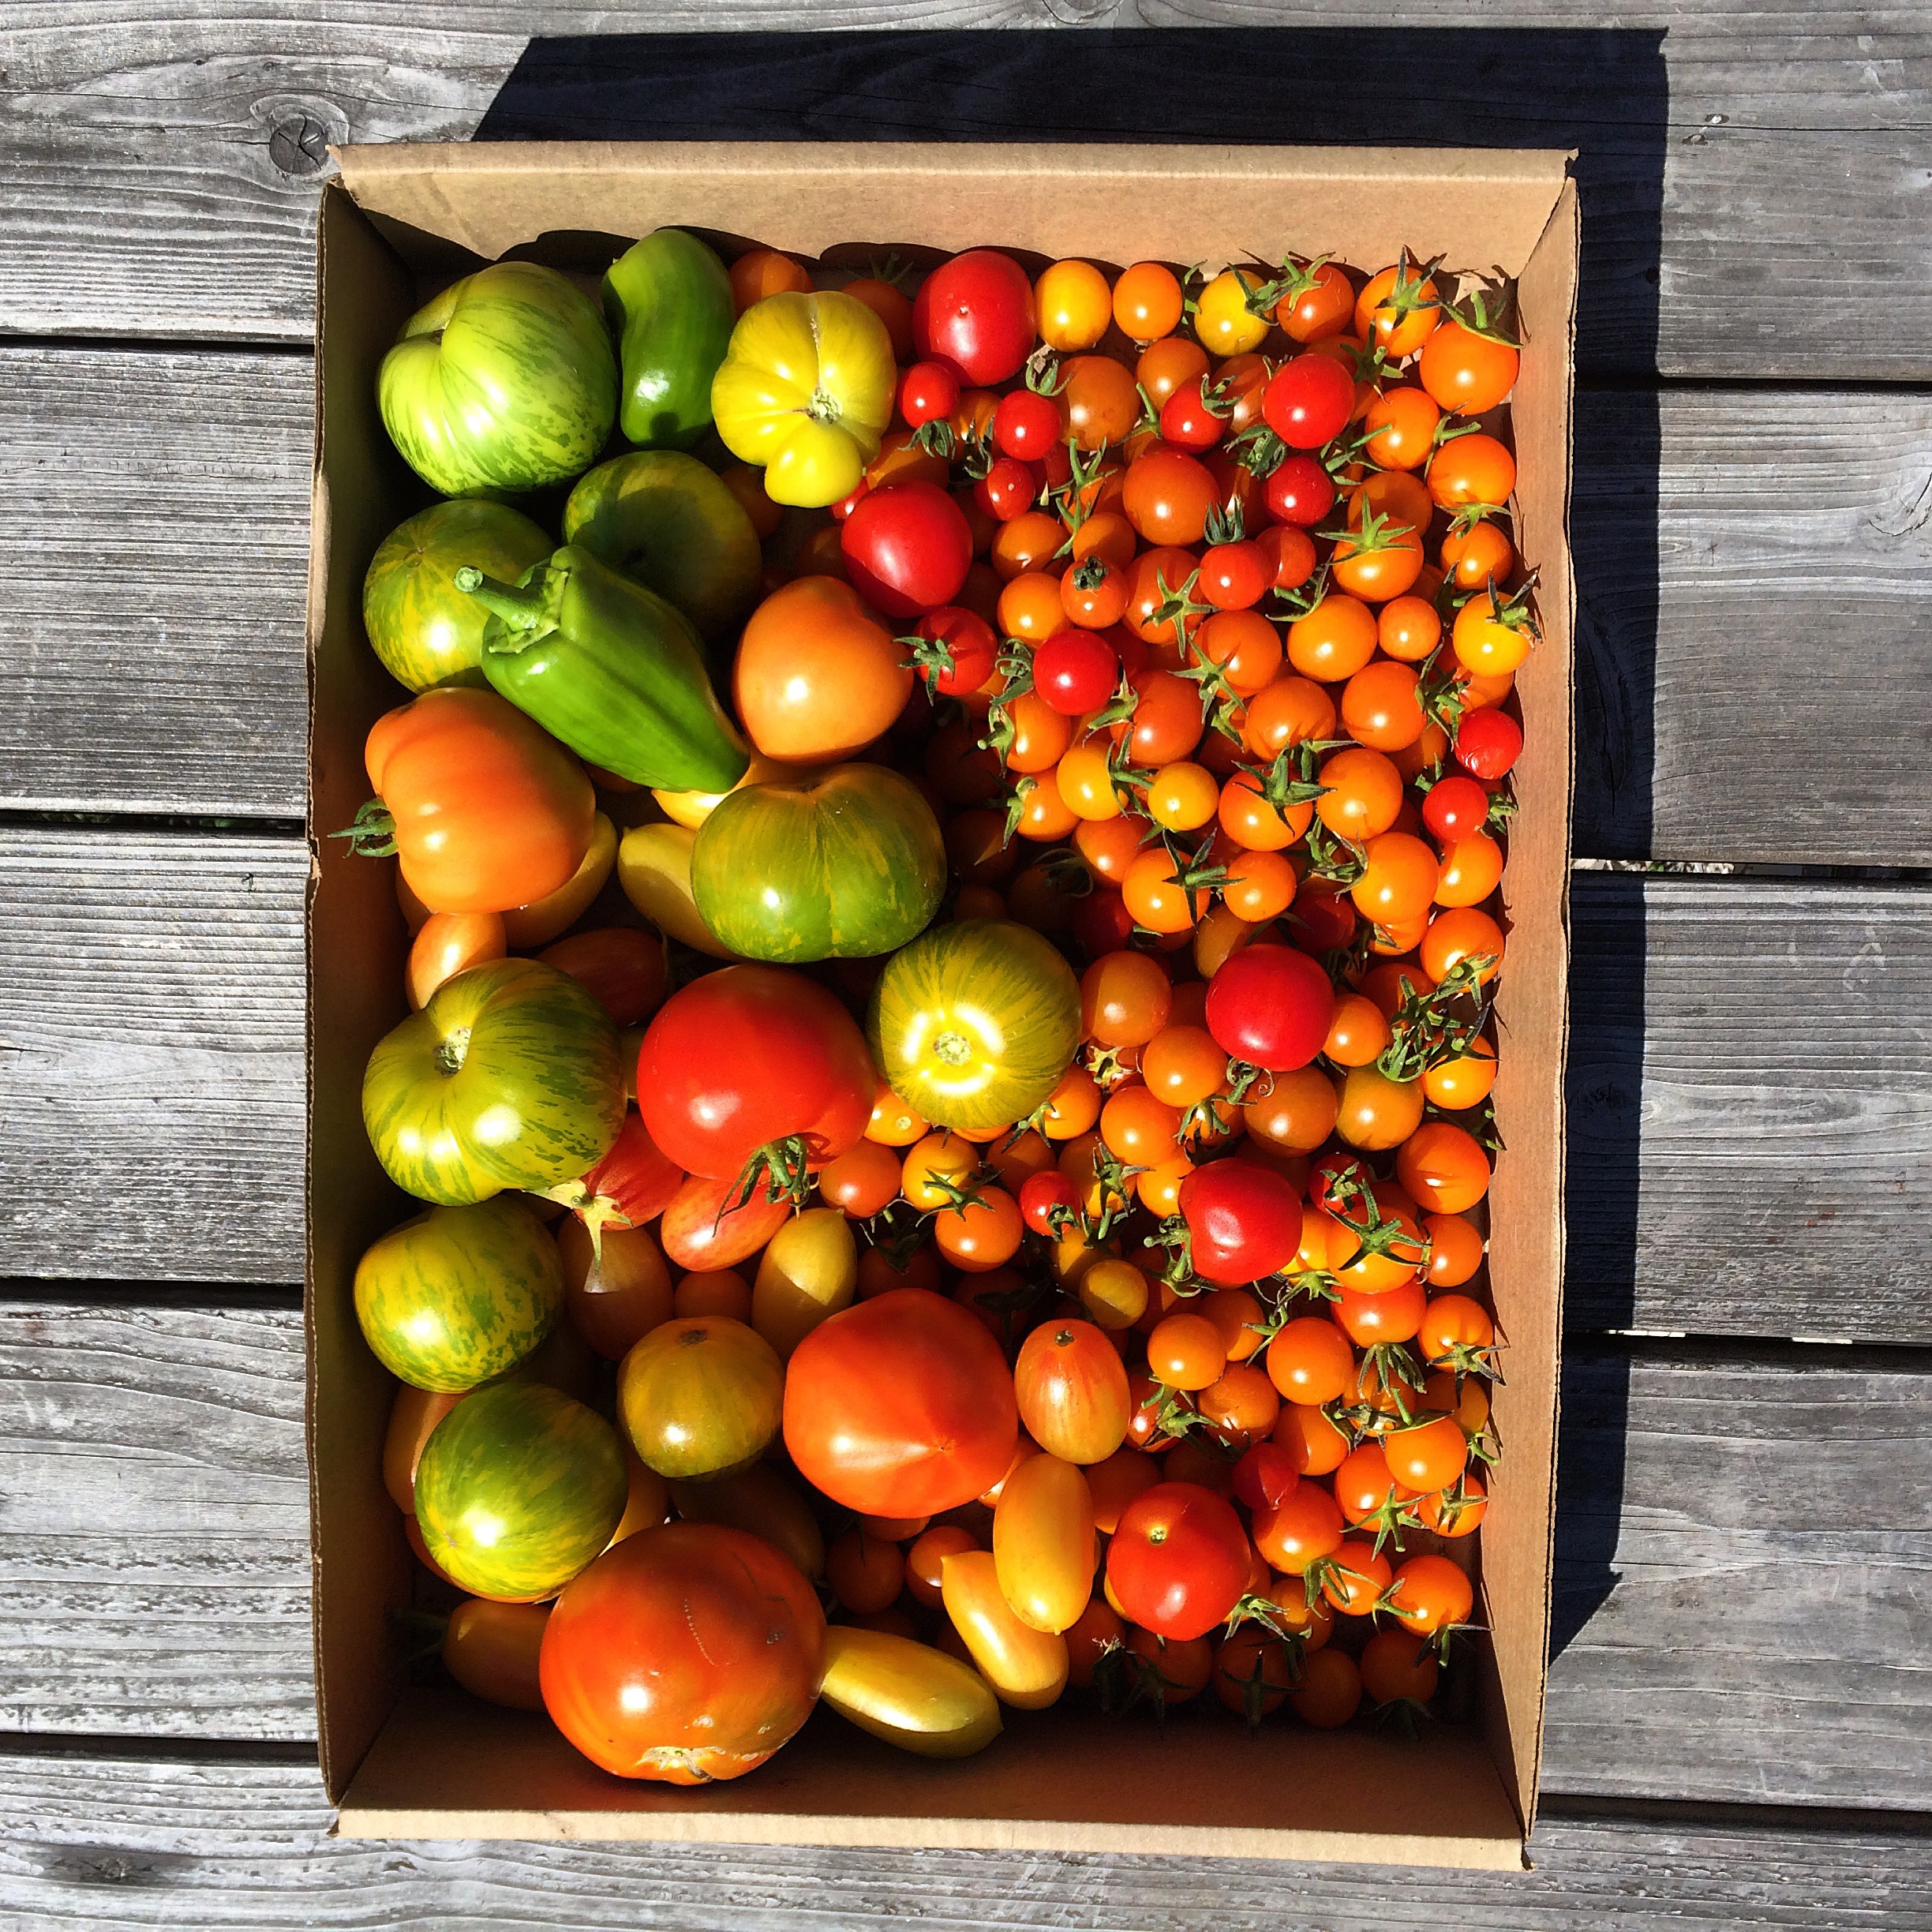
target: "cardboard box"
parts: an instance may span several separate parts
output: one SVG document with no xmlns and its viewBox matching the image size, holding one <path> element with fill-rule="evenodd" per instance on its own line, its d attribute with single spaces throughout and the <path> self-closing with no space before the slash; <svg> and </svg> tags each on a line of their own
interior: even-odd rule
<svg viewBox="0 0 1932 1932">
<path fill-rule="evenodd" d="M 1215 1854 L 1500 1867 L 1518 1866 L 1535 1806 L 1547 1645 L 1560 1296 L 1573 594 L 1566 531 L 1578 219 L 1562 153 L 1125 147 L 773 145 L 410 146 L 346 149 L 320 212 L 317 440 L 309 617 L 312 699 L 308 1384 L 320 1763 L 345 1833 L 399 1837 L 607 1837 Z M 382 1176 L 361 1129 L 358 1087 L 370 1046 L 400 1016 L 403 933 L 388 867 L 351 858 L 325 834 L 349 822 L 365 796 L 363 736 L 398 696 L 365 642 L 359 585 L 375 547 L 421 494 L 381 429 L 373 396 L 380 357 L 425 292 L 511 249 L 595 273 L 630 239 L 666 223 L 706 230 L 728 253 L 752 242 L 833 260 L 990 244 L 1043 256 L 1192 262 L 1329 250 L 1360 266 L 1413 253 L 1517 276 L 1526 348 L 1513 405 L 1520 550 L 1540 573 L 1543 641 L 1517 680 L 1529 727 L 1505 888 L 1511 945 L 1496 1010 L 1504 1046 L 1495 1108 L 1507 1145 L 1492 1191 L 1492 1287 L 1509 1351 L 1494 1410 L 1505 1449 L 1482 1538 L 1481 1717 L 1410 1744 L 1361 1732 L 1319 1735 L 1284 1720 L 1247 1742 L 1217 1723 L 1112 1721 L 1073 1708 L 1009 1716 L 1005 1737 L 980 1757 L 945 1764 L 899 1754 L 822 1711 L 775 1760 L 746 1780 L 691 1791 L 611 1778 L 580 1759 L 541 1718 L 403 1687 L 388 1612 L 408 1601 L 410 1559 L 378 1466 L 391 1386 L 361 1339 L 352 1309 L 352 1271 L 365 1244 L 411 1209 Z"/>
</svg>

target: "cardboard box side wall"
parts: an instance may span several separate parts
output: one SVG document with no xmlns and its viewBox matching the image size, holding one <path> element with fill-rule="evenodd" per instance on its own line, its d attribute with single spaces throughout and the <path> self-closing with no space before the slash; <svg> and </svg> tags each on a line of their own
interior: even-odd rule
<svg viewBox="0 0 1932 1932">
<path fill-rule="evenodd" d="M 325 197 L 320 241 L 320 435 L 311 602 L 313 890 L 311 905 L 310 1452 L 314 1502 L 318 1694 L 324 1777 L 347 1830 L 381 1835 L 635 1836 L 838 1843 L 997 1844 L 1515 1865 L 1533 1804 L 1543 1691 L 1560 1263 L 1561 1077 L 1570 723 L 1567 490 L 1575 208 L 1562 155 L 1276 150 L 773 147 L 350 148 Z M 618 240 L 671 221 L 836 259 L 868 257 L 897 233 L 942 250 L 982 242 L 1111 260 L 1241 256 L 1254 242 L 1365 260 L 1409 246 L 1523 277 L 1529 336 L 1515 411 L 1525 555 L 1542 568 L 1547 637 L 1522 684 L 1533 721 L 1523 777 L 1551 818 L 1511 859 L 1500 1112 L 1512 1154 L 1498 1175 L 1496 1210 L 1522 1225 L 1496 1249 L 1492 1286 L 1514 1353 L 1506 1411 L 1511 1448 L 1483 1546 L 1494 1646 L 1485 1653 L 1485 1729 L 1440 1732 L 1443 1796 L 1395 1814 L 1368 1801 L 1391 1785 L 1385 1739 L 1272 1728 L 1235 1776 L 1215 1776 L 1212 1731 L 1171 1726 L 1159 1770 L 1123 1776 L 1155 1740 L 1069 1712 L 1013 1721 L 1006 1747 L 938 1771 L 859 1739 L 826 1714 L 752 1780 L 691 1792 L 627 1784 L 592 1772 L 540 1720 L 430 1693 L 397 1696 L 387 1608 L 406 1600 L 407 1558 L 376 1466 L 390 1394 L 355 1331 L 350 1284 L 361 1246 L 409 1209 L 382 1179 L 359 1130 L 359 1071 L 372 1044 L 399 1015 L 401 934 L 388 866 L 354 860 L 326 838 L 361 802 L 361 739 L 373 717 L 398 700 L 361 640 L 359 577 L 377 541 L 422 496 L 385 442 L 372 403 L 376 365 L 414 302 L 416 284 L 515 249 L 564 266 L 600 262 Z"/>
</svg>

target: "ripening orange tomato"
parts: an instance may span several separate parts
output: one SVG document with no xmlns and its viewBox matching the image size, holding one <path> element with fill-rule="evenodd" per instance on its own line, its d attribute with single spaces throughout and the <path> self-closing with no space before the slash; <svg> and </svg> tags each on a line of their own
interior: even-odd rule
<svg viewBox="0 0 1932 1932">
<path fill-rule="evenodd" d="M 1417 672 L 1405 663 L 1377 658 L 1349 678 L 1342 694 L 1339 716 L 1348 734 L 1362 746 L 1383 752 L 1395 752 L 1408 747 L 1421 736 L 1426 721 L 1417 694 L 1421 680 Z"/>
<path fill-rule="evenodd" d="M 1354 313 L 1354 331 L 1358 341 L 1370 341 L 1391 361 L 1401 361 L 1420 350 L 1437 328 L 1441 319 L 1440 291 L 1432 277 L 1418 271 L 1406 255 L 1397 264 L 1372 275 L 1356 299 Z"/>
<path fill-rule="evenodd" d="M 1156 262 L 1136 262 L 1122 272 L 1111 293 L 1113 319 L 1129 339 L 1137 343 L 1149 343 L 1172 334 L 1181 321 L 1183 311 L 1183 293 L 1180 282 L 1169 268 Z"/>
<path fill-rule="evenodd" d="M 1439 866 L 1434 851 L 1425 841 L 1406 833 L 1391 830 L 1370 837 L 1365 844 L 1365 870 L 1350 887 L 1350 899 L 1363 918 L 1387 929 L 1425 918 L 1436 888 Z"/>
<path fill-rule="evenodd" d="M 1451 631 L 1451 647 L 1458 664 L 1478 678 L 1512 675 L 1526 658 L 1537 640 L 1537 631 L 1526 612 L 1517 605 L 1502 602 L 1493 588 L 1472 597 L 1458 612 Z"/>
<path fill-rule="evenodd" d="M 1067 432 L 1083 451 L 1123 441 L 1140 417 L 1142 404 L 1131 372 L 1108 356 L 1088 354 L 1073 357 L 1061 366 L 1065 381 L 1059 395 L 1065 407 Z"/>
<path fill-rule="evenodd" d="M 1219 667 L 1230 688 L 1242 697 L 1252 697 L 1268 686 L 1277 676 L 1282 661 L 1283 648 L 1280 634 L 1267 617 L 1252 608 L 1219 611 L 1205 619 L 1193 635 L 1193 646 L 1199 659 Z"/>
<path fill-rule="evenodd" d="M 1339 683 L 1350 677 L 1368 664 L 1376 651 L 1378 633 L 1376 617 L 1366 605 L 1353 596 L 1333 592 L 1290 625 L 1286 653 L 1290 665 L 1305 677 L 1321 683 Z"/>
<path fill-rule="evenodd" d="M 1426 1275 L 1432 1290 L 1459 1287 L 1471 1280 L 1480 1269 L 1484 1258 L 1484 1237 L 1466 1218 L 1455 1215 L 1428 1214 L 1422 1222 L 1431 1247 Z"/>
<path fill-rule="evenodd" d="M 1459 1214 L 1472 1208 L 1486 1195 L 1492 1175 L 1488 1159 L 1480 1143 L 1466 1130 L 1447 1121 L 1433 1120 L 1417 1125 L 1397 1154 L 1397 1178 L 1423 1209 L 1436 1213 Z"/>
<path fill-rule="evenodd" d="M 1336 1127 L 1338 1098 L 1335 1084 L 1317 1066 L 1311 1066 L 1270 1076 L 1267 1093 L 1245 1102 L 1241 1111 L 1245 1129 L 1252 1140 L 1290 1154 L 1309 1154 L 1321 1146 Z"/>
<path fill-rule="evenodd" d="M 1435 504 L 1453 511 L 1475 504 L 1503 507 L 1515 489 L 1517 465 L 1507 447 L 1493 436 L 1478 432 L 1456 437 L 1440 447 L 1428 463 L 1425 478 L 1428 496 Z"/>
<path fill-rule="evenodd" d="M 1054 781 L 1060 796 L 1075 818 L 1086 826 L 1120 822 L 1122 807 L 1109 762 L 1110 743 L 1103 736 L 1073 745 L 1061 758 L 1054 770 Z M 1139 829 L 1130 827 L 1133 849 L 1137 849 L 1140 841 Z M 1102 871 L 1102 877 L 1114 878 L 1124 871 L 1124 863 L 1116 871 Z"/>
<path fill-rule="evenodd" d="M 729 279 L 736 311 L 741 315 L 756 303 L 778 293 L 810 293 L 812 285 L 808 271 L 791 257 L 773 249 L 755 249 L 738 257 L 729 267 Z"/>
<path fill-rule="evenodd" d="M 1460 1112 L 1480 1104 L 1492 1091 L 1497 1072 L 1496 1050 L 1485 1039 L 1478 1039 L 1472 1042 L 1468 1053 L 1457 1058 L 1440 1061 L 1426 1070 L 1422 1077 L 1427 1097 L 1435 1106 L 1452 1112 Z"/>
<path fill-rule="evenodd" d="M 1211 773 L 1198 763 L 1178 760 L 1161 767 L 1153 775 L 1144 795 L 1144 810 L 1155 824 L 1177 833 L 1197 829 L 1215 818 L 1219 800 L 1219 788 Z"/>
<path fill-rule="evenodd" d="M 1066 533 L 1058 518 L 1045 511 L 1030 510 L 1000 525 L 994 537 L 989 559 L 994 572 L 1003 582 L 1028 572 L 1050 572 Z"/>
<path fill-rule="evenodd" d="M 1429 599 L 1417 594 L 1404 594 L 1383 605 L 1377 616 L 1378 639 L 1381 650 L 1387 657 L 1406 663 L 1419 663 L 1426 660 L 1440 642 L 1441 619 Z"/>
<path fill-rule="evenodd" d="M 1056 261 L 1043 272 L 1035 286 L 1035 302 L 1041 340 L 1058 353 L 1065 354 L 1092 348 L 1102 339 L 1112 318 L 1112 291 L 1103 273 L 1090 262 L 1078 259 Z"/>
<path fill-rule="evenodd" d="M 1082 1036 L 1107 1048 L 1144 1047 L 1168 1023 L 1173 995 L 1171 983 L 1161 965 L 1143 953 L 1120 949 L 1102 956 L 1088 966 L 1080 981 Z"/>
<path fill-rule="evenodd" d="M 1514 387 L 1520 364 L 1517 347 L 1468 328 L 1454 316 L 1446 316 L 1424 345 L 1416 373 L 1425 390 L 1446 411 L 1466 416 L 1480 415 L 1504 401 Z"/>
<path fill-rule="evenodd" d="M 1373 1002 L 1359 992 L 1345 992 L 1338 995 L 1323 1053 L 1335 1065 L 1347 1069 L 1370 1064 L 1390 1045 L 1392 1037 L 1389 1024 Z"/>
<path fill-rule="evenodd" d="M 1494 522 L 1485 519 L 1463 530 L 1451 529 L 1443 538 L 1439 553 L 1444 574 L 1458 589 L 1473 590 L 1505 579 L 1514 565 L 1515 552 L 1510 538 Z"/>
<path fill-rule="evenodd" d="M 1503 870 L 1503 855 L 1498 842 L 1485 833 L 1477 832 L 1447 844 L 1443 849 L 1434 897 L 1436 904 L 1447 908 L 1477 906 L 1498 886 Z"/>
<path fill-rule="evenodd" d="M 1419 949 L 1420 964 L 1433 981 L 1440 982 L 1454 966 L 1464 959 L 1481 959 L 1485 961 L 1477 973 L 1477 983 L 1487 983 L 1498 972 L 1505 951 L 1504 935 L 1495 920 L 1478 908 L 1449 908 L 1436 915 Z"/>
<path fill-rule="evenodd" d="M 1006 580 L 996 605 L 996 622 L 1003 635 L 1038 643 L 1066 626 L 1061 596 L 1061 581 L 1058 577 L 1039 571 L 1025 571 Z"/>
<path fill-rule="evenodd" d="M 1421 1122 L 1425 1097 L 1420 1079 L 1398 1082 L 1389 1079 L 1372 1065 L 1350 1069 L 1344 1077 L 1338 1101 L 1335 1131 L 1351 1145 L 1367 1151 L 1383 1151 L 1402 1146 L 1417 1131 Z"/>
<path fill-rule="evenodd" d="M 1441 409 L 1425 390 L 1405 385 L 1383 391 L 1372 403 L 1364 419 L 1364 428 L 1369 432 L 1365 447 L 1372 461 L 1383 469 L 1413 470 L 1426 462 L 1435 447 L 1435 433 L 1441 417 Z"/>
<path fill-rule="evenodd" d="M 1181 1113 L 1155 1095 L 1144 1084 L 1121 1087 L 1109 1096 L 1103 1106 L 1099 1125 L 1103 1144 L 1123 1163 L 1132 1167 L 1150 1168 L 1178 1155 Z"/>
<path fill-rule="evenodd" d="M 1146 828 L 1138 819 L 1124 817 L 1118 813 L 1106 818 L 1084 818 L 1073 833 L 1075 847 L 1095 879 L 1117 886 L 1146 841 Z M 1060 770 L 1065 772 L 1067 760 L 1063 758 Z M 1063 783 L 1063 796 L 1066 796 L 1067 786 Z"/>
<path fill-rule="evenodd" d="M 1189 888 L 1181 884 L 1179 864 L 1163 848 L 1155 847 L 1141 852 L 1130 864 L 1121 887 L 1123 902 L 1135 924 L 1157 934 L 1180 934 L 1189 931 L 1198 923 L 1211 897 L 1207 888 Z"/>
<path fill-rule="evenodd" d="M 1368 748 L 1350 747 L 1331 754 L 1319 768 L 1318 781 L 1328 789 L 1315 801 L 1315 813 L 1326 828 L 1337 836 L 1359 844 L 1391 828 L 1402 807 L 1403 790 L 1401 777 L 1387 756 Z"/>
<path fill-rule="evenodd" d="M 1261 774 L 1244 767 L 1231 774 L 1221 792 L 1217 814 L 1221 828 L 1234 843 L 1249 852 L 1279 852 L 1304 836 L 1313 817 L 1313 802 L 1303 800 L 1279 810 L 1267 799 Z"/>
<path fill-rule="evenodd" d="M 1019 775 L 1037 776 L 1049 773 L 1070 748 L 1076 721 L 1052 709 L 1036 691 L 1025 691 L 1004 702 L 1013 729 L 1013 739 L 1004 755 L 1007 769 Z"/>
<path fill-rule="evenodd" d="M 1091 1130 L 1099 1118 L 1103 1098 L 1099 1088 L 1087 1069 L 1076 1063 L 1069 1067 L 1043 1106 L 1039 1129 L 1049 1141 L 1066 1142 Z"/>
<path fill-rule="evenodd" d="M 1094 1503 L 1085 1473 L 1078 1465 L 1043 1453 L 1024 1461 L 1007 1477 L 994 1511 L 992 1533 L 993 1555 L 1000 1592 L 1019 1621 L 1035 1631 L 1057 1634 L 1072 1627 L 1088 1606 L 1097 1557 Z"/>
<path fill-rule="evenodd" d="M 1220 889 L 1223 904 L 1245 923 L 1258 926 L 1282 915 L 1292 903 L 1299 882 L 1294 864 L 1280 852 L 1246 849 L 1228 861 L 1226 881 Z"/>
<path fill-rule="evenodd" d="M 1341 590 L 1368 603 L 1380 604 L 1409 592 L 1418 579 L 1425 560 L 1421 538 L 1414 529 L 1392 518 L 1368 527 L 1357 511 L 1352 508 L 1346 534 L 1338 539 L 1331 558 L 1332 578 Z"/>
<path fill-rule="evenodd" d="M 1151 342 L 1141 350 L 1135 370 L 1136 379 L 1157 411 L 1174 393 L 1208 375 L 1211 359 L 1198 343 L 1186 337 L 1168 335 Z"/>
</svg>

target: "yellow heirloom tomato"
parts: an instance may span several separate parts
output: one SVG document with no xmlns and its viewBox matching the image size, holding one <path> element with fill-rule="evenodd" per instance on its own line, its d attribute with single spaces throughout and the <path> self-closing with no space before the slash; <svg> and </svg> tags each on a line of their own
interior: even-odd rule
<svg viewBox="0 0 1932 1932">
<path fill-rule="evenodd" d="M 773 501 L 793 507 L 822 507 L 838 502 L 856 489 L 892 416 L 897 373 L 889 334 L 876 313 L 857 298 L 839 292 L 781 293 L 755 303 L 738 320 L 712 387 L 712 406 L 717 432 L 732 455 L 765 469 L 765 489 Z"/>
</svg>

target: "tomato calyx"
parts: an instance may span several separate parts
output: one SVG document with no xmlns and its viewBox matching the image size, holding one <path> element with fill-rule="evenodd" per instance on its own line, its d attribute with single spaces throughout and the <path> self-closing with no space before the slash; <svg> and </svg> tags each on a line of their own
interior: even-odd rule
<svg viewBox="0 0 1932 1932">
<path fill-rule="evenodd" d="M 1307 878 L 1328 880 L 1340 886 L 1351 886 L 1362 878 L 1367 869 L 1367 857 L 1364 848 L 1331 832 L 1318 817 L 1310 826 L 1306 838 L 1308 857 Z"/>
<path fill-rule="evenodd" d="M 1334 560 L 1341 561 L 1385 553 L 1404 548 L 1403 539 L 1415 537 L 1413 526 L 1398 520 L 1393 511 L 1379 514 L 1365 501 L 1361 505 L 1359 518 L 1351 516 L 1342 530 L 1319 531 L 1317 534 L 1337 544 Z"/>
<path fill-rule="evenodd" d="M 802 1208 L 809 1198 L 814 1185 L 811 1170 L 811 1155 L 807 1136 L 801 1133 L 784 1136 L 766 1144 L 749 1159 L 720 1208 L 715 1226 L 760 1195 L 771 1204 L 788 1200 L 795 1208 Z"/>
<path fill-rule="evenodd" d="M 1194 1687 L 1166 1676 L 1153 1660 L 1131 1651 L 1120 1638 L 1110 1638 L 1103 1647 L 1094 1666 L 1094 1683 L 1100 1694 L 1100 1706 L 1105 1714 L 1125 1717 L 1143 1701 L 1153 1704 L 1158 1725 L 1164 1730 L 1166 1711 L 1170 1694 L 1178 1702 L 1193 1694 Z"/>
<path fill-rule="evenodd" d="M 1140 695 L 1133 684 L 1131 675 L 1123 665 L 1119 683 L 1109 702 L 1088 721 L 1090 730 L 1102 731 L 1131 719 L 1140 703 Z M 1125 750 L 1125 745 L 1116 747 L 1109 760 L 1110 772 L 1114 770 L 1114 755 Z"/>
<path fill-rule="evenodd" d="M 1414 694 L 1426 722 L 1436 725 L 1452 739 L 1467 707 L 1465 693 L 1468 675 L 1446 645 L 1438 646 L 1425 662 Z"/>
<path fill-rule="evenodd" d="M 1265 282 L 1249 294 L 1247 306 L 1257 316 L 1272 317 L 1275 309 L 1286 301 L 1291 305 L 1321 284 L 1321 271 L 1334 260 L 1328 255 L 1316 256 L 1299 263 L 1290 253 L 1284 256 L 1279 265 L 1281 273 L 1274 279 Z"/>
<path fill-rule="evenodd" d="M 1466 1058 L 1482 1035 L 1492 1003 L 1481 977 L 1495 964 L 1494 955 L 1486 954 L 1458 960 L 1434 987 L 1417 994 L 1404 979 L 1402 998 L 1390 1022 L 1391 1043 L 1373 1062 L 1377 1070 L 1390 1080 L 1406 1083 L 1443 1062 Z"/>
<path fill-rule="evenodd" d="M 930 417 L 916 426 L 911 438 L 911 446 L 946 461 L 951 461 L 960 442 L 946 417 Z"/>
<path fill-rule="evenodd" d="M 1073 537 L 1094 512 L 1094 502 L 1099 492 L 1093 489 L 1104 474 L 1109 452 L 1104 445 L 1089 452 L 1083 452 L 1076 438 L 1067 438 L 1069 474 L 1064 482 L 1049 487 L 1047 496 L 1069 533 L 1054 556 L 1070 552 Z"/>
<path fill-rule="evenodd" d="M 395 855 L 398 850 L 394 818 L 382 798 L 374 797 L 365 802 L 350 826 L 328 835 L 348 841 L 348 851 L 358 856 L 380 857 Z"/>
<path fill-rule="evenodd" d="M 1412 314 L 1431 309 L 1441 310 L 1444 305 L 1431 279 L 1445 257 L 1440 253 L 1418 268 L 1406 245 L 1399 251 L 1394 283 L 1372 311 L 1371 341 L 1391 333 Z"/>
<path fill-rule="evenodd" d="M 1494 286 L 1478 283 L 1466 294 L 1452 301 L 1439 304 L 1444 319 L 1451 320 L 1467 332 L 1482 339 L 1513 349 L 1521 349 L 1521 341 L 1503 328 L 1502 319 L 1515 305 L 1511 285 L 1506 282 Z"/>
</svg>

